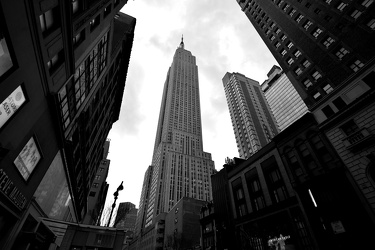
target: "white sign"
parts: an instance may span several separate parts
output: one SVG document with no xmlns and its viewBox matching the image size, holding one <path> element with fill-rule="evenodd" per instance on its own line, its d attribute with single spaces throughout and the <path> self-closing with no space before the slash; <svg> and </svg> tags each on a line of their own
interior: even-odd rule
<svg viewBox="0 0 375 250">
<path fill-rule="evenodd" d="M 18 86 L 0 105 L 0 128 L 9 120 L 22 105 L 26 100 L 23 92 L 21 86 Z"/>
<path fill-rule="evenodd" d="M 31 137 L 31 138 L 24 147 L 18 156 L 15 160 L 14 163 L 21 174 L 24 178 L 26 180 L 28 179 L 37 164 L 41 158 L 41 156 L 38 149 L 33 137 Z"/>
</svg>

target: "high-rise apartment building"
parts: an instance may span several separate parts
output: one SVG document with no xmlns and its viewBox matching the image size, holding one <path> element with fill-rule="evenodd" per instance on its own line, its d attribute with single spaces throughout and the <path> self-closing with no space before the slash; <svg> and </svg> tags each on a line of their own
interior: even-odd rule
<svg viewBox="0 0 375 250">
<path fill-rule="evenodd" d="M 103 147 L 113 123 L 118 120 L 136 22 L 134 18 L 124 14 L 118 13 L 128 0 L 78 0 L 70 1 L 40 0 L 23 2 L 0 0 L 0 184 L 0 249 L 47 249 L 51 246 L 58 246 L 55 240 L 58 235 L 41 220 L 47 219 L 71 222 L 82 222 L 88 210 L 88 199 L 90 188 L 94 182 L 103 156 Z"/>
<path fill-rule="evenodd" d="M 174 55 L 172 64 L 168 71 L 164 87 L 152 162 L 152 167 L 147 170 L 149 174 L 146 173 L 142 193 L 142 198 L 140 202 L 139 217 L 137 226 L 147 227 L 152 225 L 154 218 L 160 213 L 170 211 L 177 202 L 184 197 L 190 197 L 195 199 L 208 201 L 212 199 L 211 182 L 210 175 L 214 173 L 214 163 L 211 159 L 211 154 L 203 151 L 202 128 L 200 106 L 199 92 L 198 69 L 196 63 L 196 59 L 191 52 L 185 49 L 182 40 Z M 152 178 L 148 182 L 148 177 Z"/>
<path fill-rule="evenodd" d="M 261 148 L 270 142 L 273 137 L 278 133 L 278 127 L 262 90 L 258 82 L 239 73 L 226 73 L 222 80 L 228 105 L 240 158 L 247 159 Z"/>
<path fill-rule="evenodd" d="M 267 75 L 268 79 L 263 82 L 261 86 L 273 114 L 280 130 L 281 131 L 290 125 L 305 114 L 309 110 L 293 86 L 285 73 L 277 66 L 273 66 Z"/>
</svg>

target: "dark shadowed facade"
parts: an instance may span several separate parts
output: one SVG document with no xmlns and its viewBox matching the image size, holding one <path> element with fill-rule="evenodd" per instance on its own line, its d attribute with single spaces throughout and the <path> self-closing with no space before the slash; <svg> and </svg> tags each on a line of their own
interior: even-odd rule
<svg viewBox="0 0 375 250">
<path fill-rule="evenodd" d="M 80 0 L 72 1 L 43 0 L 25 2 L 1 1 L 0 6 L 0 176 L 0 234 L 0 249 L 48 248 L 56 240 L 56 235 L 40 218 L 46 218 L 65 221 L 81 222 L 88 210 L 87 204 L 90 188 L 94 182 L 103 156 L 103 147 L 113 123 L 118 119 L 136 23 L 135 19 L 125 14 L 116 14 L 128 0 Z"/>
</svg>

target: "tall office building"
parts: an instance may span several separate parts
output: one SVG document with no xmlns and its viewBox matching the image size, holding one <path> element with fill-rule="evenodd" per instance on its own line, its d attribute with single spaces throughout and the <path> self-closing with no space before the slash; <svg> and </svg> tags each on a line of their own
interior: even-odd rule
<svg viewBox="0 0 375 250">
<path fill-rule="evenodd" d="M 346 167 L 342 176 L 349 176 L 350 180 L 362 202 L 351 206 L 364 206 L 375 226 L 375 201 L 373 197 L 375 190 L 375 61 L 375 0 L 324 0 L 320 1 L 312 0 L 299 0 L 295 1 L 283 0 L 264 1 L 260 0 L 236 0 L 239 4 L 298 92 L 318 123 L 318 129 L 325 133 Z M 295 162 L 295 154 L 301 149 L 297 146 L 285 155 L 286 159 Z M 325 190 L 325 197 L 329 194 L 330 190 Z M 339 183 L 336 175 L 334 182 Z"/>
<path fill-rule="evenodd" d="M 280 0 L 267 1 L 257 0 L 237 0 L 242 9 L 257 31 L 306 104 L 313 113 L 319 123 L 343 109 L 365 92 L 374 87 L 373 81 L 374 77 L 375 39 L 374 33 L 375 27 L 375 5 L 373 0 L 358 0 L 354 1 L 330 0 L 319 1 L 307 0 L 288 1 Z M 370 73 L 371 77 L 366 78 Z"/>
<path fill-rule="evenodd" d="M 247 159 L 261 148 L 271 141 L 271 140 L 278 132 L 277 124 L 268 104 L 261 87 L 258 82 L 247 77 L 239 73 L 226 73 L 222 80 L 228 105 L 240 158 Z"/>
<path fill-rule="evenodd" d="M 214 173 L 214 163 L 211 159 L 211 154 L 203 151 L 202 129 L 201 120 L 199 92 L 198 71 L 195 58 L 190 51 L 185 50 L 183 40 L 182 40 L 174 55 L 172 64 L 168 71 L 164 87 L 155 142 L 152 163 L 152 168 L 146 171 L 152 171 L 149 186 L 147 179 L 148 174 L 146 174 L 143 187 L 149 190 L 142 190 L 142 196 L 145 195 L 140 202 L 139 215 L 146 215 L 140 219 L 145 227 L 150 226 L 157 215 L 163 212 L 168 212 L 182 197 L 190 197 L 195 199 L 208 201 L 212 199 L 211 182 L 210 175 Z"/>
<path fill-rule="evenodd" d="M 285 73 L 277 66 L 273 66 L 267 75 L 268 79 L 263 82 L 261 86 L 273 114 L 281 132 L 283 130 L 301 117 L 309 110 L 293 86 Z"/>
<path fill-rule="evenodd" d="M 55 237 L 60 236 L 44 223 L 45 219 L 73 222 L 82 222 L 88 210 L 88 199 L 90 188 L 94 182 L 103 156 L 103 147 L 113 123 L 118 120 L 132 45 L 136 19 L 127 15 L 118 13 L 128 0 L 75 0 L 71 1 L 41 0 L 21 2 L 0 0 L 0 187 L 0 249 L 47 249 L 59 246 Z"/>
</svg>

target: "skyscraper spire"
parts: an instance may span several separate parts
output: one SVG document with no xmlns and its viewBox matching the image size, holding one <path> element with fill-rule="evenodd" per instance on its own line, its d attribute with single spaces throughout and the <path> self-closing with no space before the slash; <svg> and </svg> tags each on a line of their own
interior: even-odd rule
<svg viewBox="0 0 375 250">
<path fill-rule="evenodd" d="M 179 46 L 179 48 L 185 49 L 184 48 L 183 36 L 182 34 L 181 42 Z"/>
</svg>

